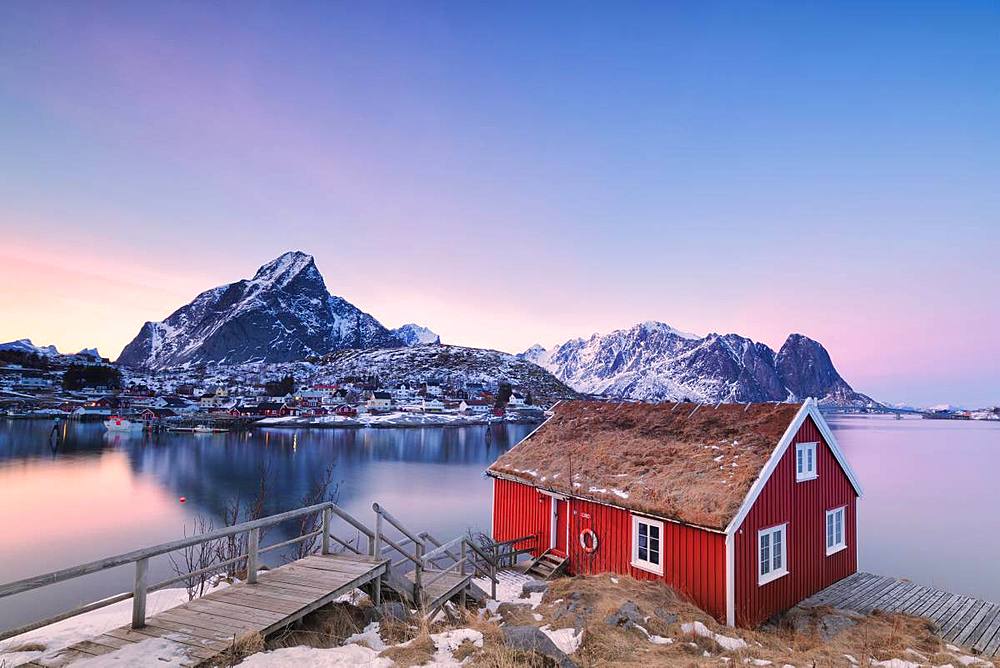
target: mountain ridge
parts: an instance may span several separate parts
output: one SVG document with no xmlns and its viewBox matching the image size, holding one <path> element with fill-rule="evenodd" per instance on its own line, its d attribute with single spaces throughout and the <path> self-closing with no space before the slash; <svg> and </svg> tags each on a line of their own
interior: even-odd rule
<svg viewBox="0 0 1000 668">
<path fill-rule="evenodd" d="M 686 400 L 707 402 L 790 401 L 814 397 L 822 404 L 842 406 L 875 406 L 877 402 L 851 388 L 837 372 L 828 353 L 821 344 L 800 334 L 791 334 L 778 352 L 763 344 L 737 334 L 711 334 L 701 337 L 681 332 L 664 323 L 648 321 L 602 335 L 572 339 L 549 350 L 536 345 L 519 354 L 520 358 L 539 364 L 578 392 L 628 399 L 655 401 Z"/>
</svg>

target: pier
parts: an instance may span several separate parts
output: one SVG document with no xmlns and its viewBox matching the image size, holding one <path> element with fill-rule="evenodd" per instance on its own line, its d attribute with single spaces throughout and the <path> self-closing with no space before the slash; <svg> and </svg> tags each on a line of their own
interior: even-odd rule
<svg viewBox="0 0 1000 668">
<path fill-rule="evenodd" d="M 1000 604 L 971 597 L 953 594 L 940 590 L 915 584 L 907 580 L 858 572 L 823 590 L 799 604 L 804 608 L 824 606 L 867 614 L 876 611 L 902 613 L 927 619 L 933 623 L 937 635 L 947 642 L 970 648 L 975 652 L 988 657 L 1000 656 Z"/>
<path fill-rule="evenodd" d="M 481 546 L 464 536 L 443 543 L 426 532 L 415 534 L 379 504 L 373 504 L 374 523 L 366 524 L 331 501 L 111 557 L 11 583 L 0 585 L 0 598 L 129 564 L 134 567 L 134 586 L 132 590 L 0 633 L 0 641 L 127 599 L 132 599 L 132 623 L 81 642 L 25 665 L 54 667 L 70 665 L 75 661 L 114 652 L 133 644 L 155 642 L 155 651 L 184 657 L 184 665 L 197 666 L 218 659 L 245 637 L 259 634 L 263 636 L 285 627 L 356 589 L 364 591 L 377 607 L 385 596 L 401 601 L 428 619 L 439 613 L 450 600 L 464 606 L 468 597 L 481 601 L 496 594 L 498 566 L 506 561 L 507 544 Z M 216 541 L 236 539 L 245 547 L 237 557 L 152 584 L 147 579 L 149 559 Z M 243 580 L 147 618 L 146 594 L 202 576 L 221 572 L 227 567 L 237 567 Z M 306 541 L 318 544 L 316 552 L 269 570 L 259 567 L 260 555 Z M 304 518 L 316 528 L 294 538 L 265 546 L 260 545 L 261 529 Z M 472 582 L 476 577 L 490 581 L 490 593 L 482 590 Z M 347 529 L 334 534 L 330 525 L 337 521 Z"/>
</svg>

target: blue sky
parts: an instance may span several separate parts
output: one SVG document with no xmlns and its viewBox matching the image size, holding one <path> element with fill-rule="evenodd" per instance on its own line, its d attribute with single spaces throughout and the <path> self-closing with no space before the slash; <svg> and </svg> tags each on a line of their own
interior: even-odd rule
<svg viewBox="0 0 1000 668">
<path fill-rule="evenodd" d="M 0 279 L 0 338 L 29 337 L 69 348 L 95 345 L 114 356 L 146 320 L 159 320 L 204 288 L 252 274 L 257 265 L 293 247 L 313 253 L 331 288 L 391 325 L 417 320 L 452 342 L 516 350 L 658 318 L 688 332 L 738 332 L 777 347 L 794 330 L 824 342 L 847 381 L 882 400 L 1000 403 L 1000 363 L 994 353 L 1000 298 L 995 269 L 1000 230 L 1000 4 L 995 2 L 680 3 L 81 3 L 11 2 L 0 4 Z"/>
</svg>

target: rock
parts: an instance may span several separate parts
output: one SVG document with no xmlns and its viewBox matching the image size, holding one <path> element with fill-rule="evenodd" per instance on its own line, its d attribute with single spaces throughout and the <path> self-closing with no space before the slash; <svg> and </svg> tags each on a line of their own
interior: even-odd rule
<svg viewBox="0 0 1000 668">
<path fill-rule="evenodd" d="M 522 586 L 522 597 L 526 597 L 534 593 L 543 593 L 547 591 L 549 584 L 548 582 L 539 580 L 529 580 L 531 581 L 524 582 Z"/>
<path fill-rule="evenodd" d="M 670 612 L 663 608 L 656 608 L 654 611 L 654 616 L 665 624 L 673 624 L 678 620 L 678 616 L 675 614 Z"/>
<path fill-rule="evenodd" d="M 502 629 L 504 642 L 513 649 L 526 652 L 533 652 L 550 659 L 560 668 L 577 668 L 576 664 L 561 650 L 555 645 L 553 641 L 538 628 L 531 626 L 504 626 Z"/>
<path fill-rule="evenodd" d="M 410 618 L 410 612 L 401 602 L 395 601 L 383 602 L 379 609 L 382 618 L 398 621 L 404 621 Z"/>
<path fill-rule="evenodd" d="M 643 616 L 634 602 L 628 601 L 621 606 L 618 611 L 608 616 L 605 620 L 605 624 L 612 626 L 622 626 L 627 629 L 631 629 L 637 625 L 642 625 L 645 621 L 645 617 Z"/>
<path fill-rule="evenodd" d="M 817 631 L 820 637 L 825 641 L 829 641 L 843 631 L 857 624 L 855 620 L 840 614 L 834 613 L 822 616 L 818 621 L 817 626 Z"/>
<path fill-rule="evenodd" d="M 525 606 L 512 603 L 507 602 L 497 605 L 497 613 L 500 617 L 505 619 L 509 616 L 514 615 L 525 609 Z"/>
</svg>

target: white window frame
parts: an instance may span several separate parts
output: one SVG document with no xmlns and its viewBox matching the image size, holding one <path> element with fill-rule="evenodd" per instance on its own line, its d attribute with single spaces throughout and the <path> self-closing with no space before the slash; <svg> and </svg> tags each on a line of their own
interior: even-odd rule
<svg viewBox="0 0 1000 668">
<path fill-rule="evenodd" d="M 802 482 L 816 479 L 818 477 L 817 466 L 817 443 L 813 442 L 797 443 L 795 449 L 795 460 L 796 482 Z"/>
<path fill-rule="evenodd" d="M 632 515 L 632 554 L 631 565 L 635 568 L 663 576 L 664 568 L 664 523 L 661 521 L 637 515 Z M 648 560 L 639 559 L 639 527 L 640 523 L 657 528 L 658 532 L 658 547 L 657 551 L 658 563 L 654 563 Z"/>
<path fill-rule="evenodd" d="M 758 585 L 764 585 L 788 574 L 787 547 L 787 523 L 785 523 L 758 531 L 757 549 L 756 558 L 758 570 Z M 775 556 L 773 548 L 774 538 L 777 533 L 781 535 L 780 568 L 774 569 Z M 765 537 L 767 538 L 768 548 L 768 572 L 764 573 L 761 555 Z"/>
<path fill-rule="evenodd" d="M 846 506 L 842 506 L 826 511 L 824 524 L 825 530 L 824 534 L 825 538 L 825 552 L 827 556 L 835 554 L 847 548 L 846 523 Z M 837 543 L 836 538 L 836 523 L 839 515 L 841 540 Z M 833 529 L 833 535 L 831 535 L 831 529 Z"/>
</svg>

